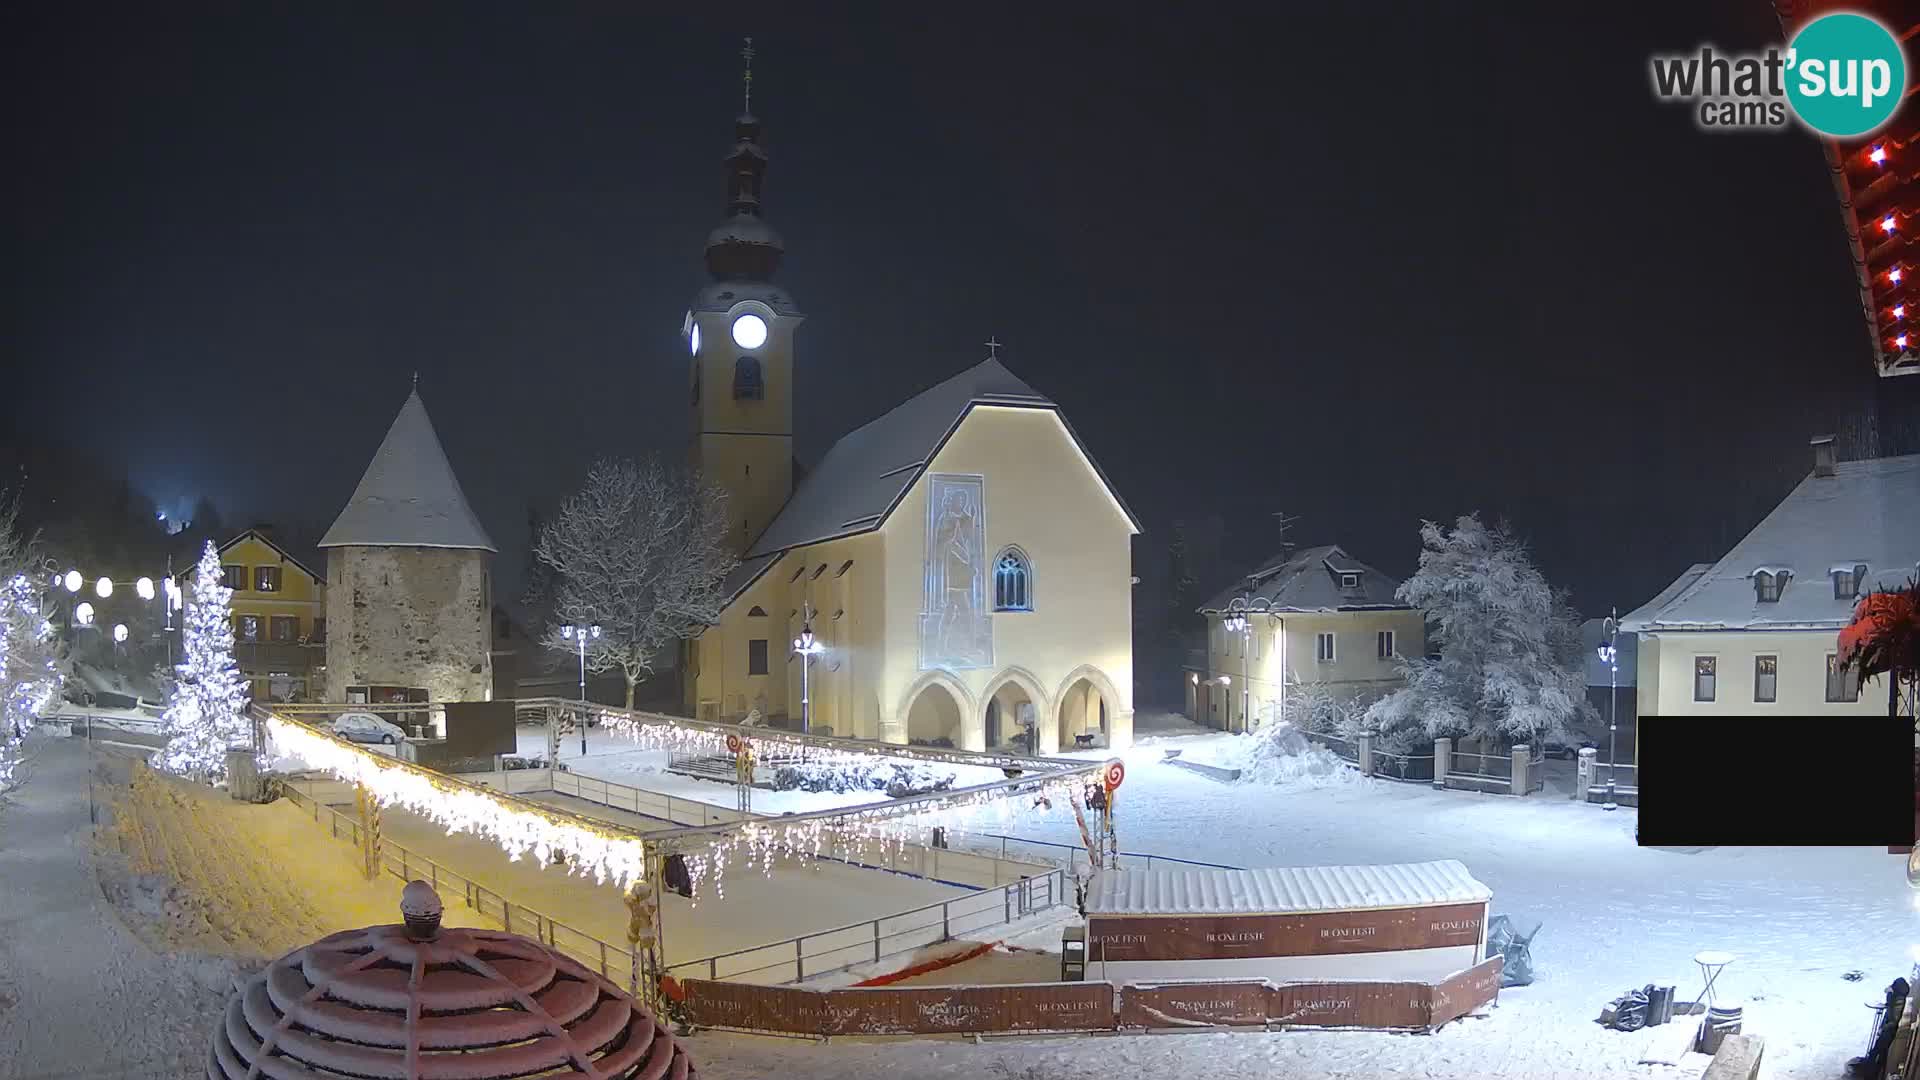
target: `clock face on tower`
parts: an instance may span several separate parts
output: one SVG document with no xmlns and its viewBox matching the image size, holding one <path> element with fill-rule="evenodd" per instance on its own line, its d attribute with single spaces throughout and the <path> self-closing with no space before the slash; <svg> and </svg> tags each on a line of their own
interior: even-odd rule
<svg viewBox="0 0 1920 1080">
<path fill-rule="evenodd" d="M 700 354 L 701 340 L 700 330 L 697 323 L 691 326 L 689 337 L 689 345 L 691 354 L 695 356 Z"/>
<path fill-rule="evenodd" d="M 754 314 L 743 314 L 732 323 L 732 335 L 736 345 L 744 349 L 756 349 L 763 345 L 767 338 L 767 325 L 763 319 Z"/>
</svg>

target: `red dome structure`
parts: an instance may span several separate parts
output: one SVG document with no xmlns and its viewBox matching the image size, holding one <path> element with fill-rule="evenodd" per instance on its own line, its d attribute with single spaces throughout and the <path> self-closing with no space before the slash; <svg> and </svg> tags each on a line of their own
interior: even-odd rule
<svg viewBox="0 0 1920 1080">
<path fill-rule="evenodd" d="M 209 1053 L 208 1080 L 322 1080 L 340 1075 L 388 1080 L 489 1080 L 573 1075 L 601 1080 L 681 1080 L 697 1074 L 684 1049 L 649 1011 L 608 980 L 535 941 L 499 931 L 440 927 L 441 902 L 425 882 L 409 883 L 401 903 L 405 923 L 340 932 L 280 958 L 231 997 Z"/>
</svg>

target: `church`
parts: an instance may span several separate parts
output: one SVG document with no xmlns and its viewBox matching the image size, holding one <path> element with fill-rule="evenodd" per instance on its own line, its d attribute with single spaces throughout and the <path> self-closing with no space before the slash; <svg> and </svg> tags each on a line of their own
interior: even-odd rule
<svg viewBox="0 0 1920 1080">
<path fill-rule="evenodd" d="M 1078 746 L 1122 749 L 1132 744 L 1131 545 L 1140 528 L 1058 406 L 990 355 L 843 436 L 797 485 L 792 435 L 794 400 L 806 367 L 796 364 L 796 335 L 805 317 L 792 296 L 773 281 L 785 248 L 761 212 L 767 159 L 761 124 L 750 109 L 737 120 L 728 166 L 728 215 L 705 247 L 710 278 L 685 317 L 694 466 L 728 493 L 729 537 L 743 561 L 726 585 L 730 600 L 718 622 L 687 643 L 680 667 L 685 709 L 703 720 L 737 720 L 756 710 L 772 725 L 840 736 L 981 750 L 1020 746 L 1045 755 Z"/>
</svg>

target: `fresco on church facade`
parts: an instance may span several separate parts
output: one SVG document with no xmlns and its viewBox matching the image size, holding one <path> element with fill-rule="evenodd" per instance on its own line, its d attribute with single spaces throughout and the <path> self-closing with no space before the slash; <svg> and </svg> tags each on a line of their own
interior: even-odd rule
<svg viewBox="0 0 1920 1080">
<path fill-rule="evenodd" d="M 988 556 L 986 551 L 984 513 L 984 476 L 932 474 L 928 476 L 928 523 L 926 532 L 925 591 L 920 631 L 920 668 L 958 670 L 993 666 L 991 614 L 987 599 Z"/>
</svg>

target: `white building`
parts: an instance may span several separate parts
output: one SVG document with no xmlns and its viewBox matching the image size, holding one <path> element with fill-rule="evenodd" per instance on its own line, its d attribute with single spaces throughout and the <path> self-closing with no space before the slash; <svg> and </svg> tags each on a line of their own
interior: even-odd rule
<svg viewBox="0 0 1920 1080">
<path fill-rule="evenodd" d="M 1757 526 L 1716 563 L 1693 565 L 1653 600 L 1622 619 L 1622 630 L 1638 634 L 1637 681 L 1638 712 L 1645 722 L 1661 717 L 1695 715 L 1868 715 L 1886 712 L 1888 692 L 1883 678 L 1862 685 L 1836 668 L 1837 638 L 1861 597 L 1875 589 L 1901 587 L 1920 570 L 1920 455 L 1836 462 L 1831 438 L 1813 440 L 1815 469 Z"/>
</svg>

